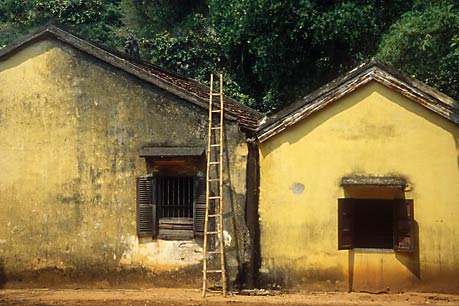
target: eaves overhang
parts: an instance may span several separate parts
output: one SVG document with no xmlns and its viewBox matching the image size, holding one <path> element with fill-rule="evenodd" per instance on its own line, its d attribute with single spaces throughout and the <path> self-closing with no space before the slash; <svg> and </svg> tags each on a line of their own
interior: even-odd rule
<svg viewBox="0 0 459 306">
<path fill-rule="evenodd" d="M 375 81 L 398 92 L 433 112 L 454 123 L 459 125 L 459 105 L 457 101 L 453 99 L 417 80 L 409 77 L 395 70 L 394 68 L 374 60 L 353 69 L 342 77 L 331 82 L 315 91 L 301 100 L 276 114 L 266 119 L 264 123 L 259 126 L 258 133 L 258 138 L 261 143 L 310 116 L 316 112 L 334 103 L 344 96 L 372 81 Z"/>
<path fill-rule="evenodd" d="M 209 107 L 209 88 L 205 85 L 184 76 L 150 63 L 129 58 L 120 52 L 83 39 L 57 26 L 51 24 L 46 26 L 34 33 L 29 34 L 19 41 L 0 49 L 0 61 L 9 57 L 35 42 L 49 38 L 53 38 L 88 54 L 139 79 L 156 86 L 176 96 L 207 110 Z M 263 115 L 231 98 L 224 96 L 225 114 L 225 119 L 238 122 L 243 129 L 254 132 L 257 129 L 259 120 Z"/>
</svg>

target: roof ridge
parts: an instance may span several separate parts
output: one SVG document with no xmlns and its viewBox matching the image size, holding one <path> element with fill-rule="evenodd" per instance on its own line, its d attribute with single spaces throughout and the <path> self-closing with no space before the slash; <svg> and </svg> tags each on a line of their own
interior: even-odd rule
<svg viewBox="0 0 459 306">
<path fill-rule="evenodd" d="M 377 81 L 388 87 L 398 91 L 405 96 L 452 122 L 459 124 L 459 102 L 422 82 L 407 75 L 386 64 L 372 58 L 371 60 L 358 66 L 342 76 L 337 78 L 309 94 L 293 104 L 268 118 L 258 128 L 258 135 L 261 142 L 271 137 L 315 112 L 321 109 L 357 88 L 366 84 L 370 81 Z"/>
<path fill-rule="evenodd" d="M 1 60 L 21 50 L 37 40 L 42 39 L 50 35 L 61 41 L 74 47 L 134 76 L 161 88 L 204 109 L 208 109 L 209 87 L 195 80 L 152 63 L 140 60 L 135 60 L 124 55 L 122 52 L 85 39 L 53 23 L 49 23 L 19 40 L 0 50 L 0 60 Z M 230 103 L 225 103 L 226 108 L 225 117 L 231 120 L 235 120 L 245 129 L 249 131 L 255 131 L 262 116 L 260 113 L 241 103 L 229 97 L 225 96 L 225 101 Z"/>
</svg>

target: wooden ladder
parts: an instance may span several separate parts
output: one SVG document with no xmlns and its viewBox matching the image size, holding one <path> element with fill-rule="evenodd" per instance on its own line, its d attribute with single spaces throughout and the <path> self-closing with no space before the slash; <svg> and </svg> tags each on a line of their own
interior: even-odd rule
<svg viewBox="0 0 459 306">
<path fill-rule="evenodd" d="M 214 92 L 213 84 L 214 80 L 213 73 L 210 78 L 209 111 L 208 134 L 206 181 L 206 209 L 204 227 L 203 262 L 203 281 L 202 296 L 205 297 L 208 289 L 208 273 L 213 273 L 220 274 L 221 283 L 223 296 L 226 297 L 226 279 L 224 249 L 223 224 L 223 127 L 224 123 L 223 84 L 223 77 L 220 73 L 219 80 L 219 92 Z M 219 257 L 220 261 L 220 268 L 214 269 L 209 269 L 208 264 L 208 253 L 215 257 Z M 211 186 L 216 186 L 218 182 L 218 194 L 211 194 L 211 189 L 216 190 Z M 219 101 L 218 105 L 213 103 L 213 97 L 218 97 Z"/>
</svg>

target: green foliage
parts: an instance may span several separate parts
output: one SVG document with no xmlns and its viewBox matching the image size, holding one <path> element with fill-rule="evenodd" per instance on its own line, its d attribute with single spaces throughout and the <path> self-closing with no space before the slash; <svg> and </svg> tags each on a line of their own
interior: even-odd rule
<svg viewBox="0 0 459 306">
<path fill-rule="evenodd" d="M 0 47 L 10 42 L 14 39 L 43 25 L 52 20 L 56 21 L 68 27 L 73 31 L 84 36 L 88 39 L 98 42 L 102 42 L 108 45 L 114 45 L 122 42 L 115 33 L 122 27 L 120 11 L 118 5 L 119 0 L 95 0 L 91 1 L 79 0 L 51 0 L 47 1 L 25 0 L 0 0 Z"/>
<path fill-rule="evenodd" d="M 164 31 L 168 31 L 170 32 L 178 28 L 183 28 L 182 23 L 186 23 L 186 18 L 197 13 L 206 13 L 206 2 L 202 0 L 145 0 L 141 1 L 135 0 L 122 0 L 120 6 L 124 14 L 125 23 L 135 30 L 138 35 L 149 37 L 150 35 Z"/>
<path fill-rule="evenodd" d="M 340 73 L 359 62 L 373 56 L 381 36 L 395 18 L 410 7 L 410 1 L 385 1 L 381 0 L 355 1 L 320 1 L 254 0 L 250 1 L 238 0 L 211 0 L 210 5 L 210 16 L 226 58 L 229 71 L 234 80 L 243 85 L 242 90 L 257 100 L 256 108 L 262 111 L 273 112 L 335 77 Z"/>
<path fill-rule="evenodd" d="M 142 58 L 186 75 L 204 83 L 208 83 L 210 73 L 225 73 L 225 93 L 241 101 L 250 105 L 254 104 L 254 99 L 243 93 L 239 84 L 235 82 L 226 67 L 226 60 L 218 38 L 212 28 L 208 14 L 207 1 L 192 0 L 188 1 L 179 0 L 173 1 L 149 1 L 121 0 L 121 8 L 125 14 L 123 20 L 131 32 L 135 33 L 139 40 Z"/>
<path fill-rule="evenodd" d="M 90 40 L 121 49 L 127 37 L 132 34 L 138 38 L 142 58 L 206 83 L 210 73 L 225 73 L 225 92 L 252 107 L 264 112 L 273 112 L 287 105 L 341 74 L 348 69 L 377 54 L 377 57 L 457 98 L 459 97 L 459 48 L 459 20 L 457 0 L 297 0 L 91 0 L 0 0 L 0 48 L 21 36 L 52 20 L 58 21 L 74 32 Z"/>
<path fill-rule="evenodd" d="M 459 51 L 458 47 L 459 27 L 459 9 L 455 1 L 434 1 L 430 3 L 423 3 L 418 5 L 416 9 L 407 13 L 396 23 L 390 29 L 382 41 L 378 54 L 378 58 L 393 65 L 398 68 L 449 95 L 455 98 L 459 98 Z"/>
<path fill-rule="evenodd" d="M 187 30 L 180 35 L 173 35 L 171 32 L 163 31 L 150 37 L 143 37 L 140 41 L 143 50 L 145 50 L 143 57 L 153 62 L 158 63 L 173 70 L 179 71 L 197 78 L 208 78 L 208 74 L 213 70 L 215 70 L 219 62 L 218 45 L 215 38 L 211 33 L 207 31 L 207 27 L 200 26 L 206 21 L 204 17 L 198 13 L 188 18 Z"/>
</svg>

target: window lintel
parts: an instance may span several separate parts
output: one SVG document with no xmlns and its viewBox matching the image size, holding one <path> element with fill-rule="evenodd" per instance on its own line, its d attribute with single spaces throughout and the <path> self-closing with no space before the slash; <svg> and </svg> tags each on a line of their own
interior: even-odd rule
<svg viewBox="0 0 459 306">
<path fill-rule="evenodd" d="M 355 176 L 351 177 L 342 177 L 340 187 L 372 187 L 395 188 L 400 188 L 402 189 L 406 187 L 407 183 L 405 179 L 401 177 L 387 176 L 374 176 L 370 177 L 364 176 Z"/>
<path fill-rule="evenodd" d="M 140 157 L 153 157 L 157 158 L 172 157 L 198 157 L 204 155 L 204 148 L 197 146 L 186 146 L 188 147 L 182 146 L 143 146 L 140 151 Z"/>
</svg>

